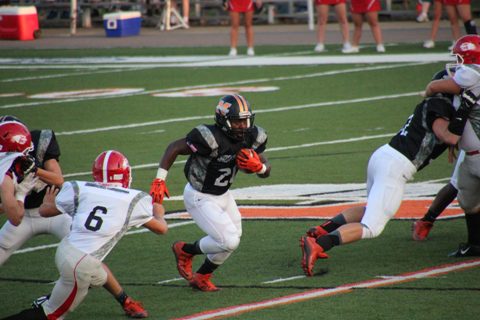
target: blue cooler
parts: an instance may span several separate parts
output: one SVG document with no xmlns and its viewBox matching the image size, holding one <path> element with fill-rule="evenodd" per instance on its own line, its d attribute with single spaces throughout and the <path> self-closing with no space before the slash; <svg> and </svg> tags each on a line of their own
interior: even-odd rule
<svg viewBox="0 0 480 320">
<path fill-rule="evenodd" d="M 129 12 L 121 12 L 111 13 L 103 15 L 103 23 L 107 38 L 108 37 L 115 37 L 134 36 L 140 34 L 141 22 L 141 16 L 140 12 L 136 11 Z"/>
</svg>

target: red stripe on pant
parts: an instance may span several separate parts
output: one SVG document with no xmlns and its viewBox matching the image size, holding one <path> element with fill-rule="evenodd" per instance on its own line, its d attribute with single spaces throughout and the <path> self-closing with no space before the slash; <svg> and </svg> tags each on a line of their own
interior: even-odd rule
<svg viewBox="0 0 480 320">
<path fill-rule="evenodd" d="M 69 310 L 76 296 L 78 289 L 76 278 L 76 269 L 80 263 L 87 255 L 84 255 L 77 263 L 73 271 L 74 281 L 74 286 L 71 292 L 63 304 L 52 313 L 47 315 L 47 319 L 50 320 L 56 320 L 64 314 Z"/>
</svg>

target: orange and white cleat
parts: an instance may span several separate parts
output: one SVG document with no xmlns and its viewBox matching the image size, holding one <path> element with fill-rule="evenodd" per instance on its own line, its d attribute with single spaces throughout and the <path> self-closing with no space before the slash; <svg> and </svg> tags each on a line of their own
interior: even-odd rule
<svg viewBox="0 0 480 320">
<path fill-rule="evenodd" d="M 178 241 L 172 245 L 172 250 L 174 254 L 176 259 L 177 269 L 179 273 L 182 277 L 188 281 L 191 281 L 193 276 L 192 273 L 192 265 L 193 255 L 186 252 L 182 249 L 186 242 Z"/>
<path fill-rule="evenodd" d="M 412 228 L 412 236 L 414 240 L 419 241 L 423 241 L 427 239 L 427 237 L 433 226 L 433 223 L 428 221 L 421 220 L 417 220 L 413 223 Z"/>
<path fill-rule="evenodd" d="M 220 289 L 213 284 L 210 280 L 212 274 L 205 274 L 195 273 L 193 276 L 192 280 L 190 282 L 190 286 L 192 286 L 192 288 L 197 289 L 201 291 L 208 292 L 219 291 Z"/>
<path fill-rule="evenodd" d="M 300 245 L 302 249 L 302 268 L 307 276 L 313 276 L 313 270 L 315 263 L 317 259 L 325 259 L 329 257 L 324 251 L 322 247 L 317 243 L 315 238 L 307 236 L 303 236 L 300 240 Z"/>
<path fill-rule="evenodd" d="M 141 302 L 133 300 L 129 296 L 125 301 L 123 305 L 123 311 L 124 309 L 126 315 L 131 318 L 146 318 L 148 317 L 148 313 L 144 308 Z"/>
</svg>

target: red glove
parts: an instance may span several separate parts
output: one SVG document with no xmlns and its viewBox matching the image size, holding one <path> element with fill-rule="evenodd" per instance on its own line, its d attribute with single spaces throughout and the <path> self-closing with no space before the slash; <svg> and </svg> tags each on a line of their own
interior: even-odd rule
<svg viewBox="0 0 480 320">
<path fill-rule="evenodd" d="M 257 153 L 252 149 L 247 149 L 245 148 L 240 150 L 237 154 L 236 159 L 236 164 L 238 168 L 250 171 L 256 173 L 260 172 L 264 169 L 264 165 L 261 161 Z"/>
<path fill-rule="evenodd" d="M 152 181 L 152 182 L 150 190 L 150 194 L 152 198 L 152 203 L 157 203 L 162 204 L 165 196 L 168 198 L 170 197 L 169 193 L 165 180 L 157 178 Z"/>
</svg>

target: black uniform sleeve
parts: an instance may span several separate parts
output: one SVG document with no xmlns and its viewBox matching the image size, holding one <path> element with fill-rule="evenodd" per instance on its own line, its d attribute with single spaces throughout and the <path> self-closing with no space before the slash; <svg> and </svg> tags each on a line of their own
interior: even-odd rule
<svg viewBox="0 0 480 320">
<path fill-rule="evenodd" d="M 60 155 L 60 148 L 55 135 L 54 131 L 47 129 L 42 130 L 35 130 L 31 131 L 32 141 L 34 145 L 34 153 L 33 155 L 42 167 L 45 161 L 52 159 L 59 161 Z"/>
<path fill-rule="evenodd" d="M 432 97 L 426 101 L 427 104 L 426 123 L 429 129 L 432 130 L 432 126 L 434 121 L 438 118 L 451 119 L 455 112 L 455 109 L 452 103 L 449 99 L 442 97 Z"/>
<path fill-rule="evenodd" d="M 209 156 L 213 150 L 211 144 L 207 140 L 209 136 L 213 137 L 207 126 L 198 126 L 189 132 L 186 137 L 186 141 L 189 146 L 193 152 L 203 156 Z"/>
<path fill-rule="evenodd" d="M 60 148 L 58 143 L 54 132 L 52 131 L 51 130 L 52 136 L 52 138 L 45 154 L 44 162 L 50 159 L 54 159 L 58 161 L 59 161 L 60 155 Z"/>
<path fill-rule="evenodd" d="M 252 148 L 258 153 L 262 153 L 265 151 L 268 139 L 268 136 L 266 132 L 263 128 L 259 127 L 254 127 L 253 131 L 252 140 Z"/>
</svg>

